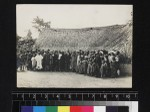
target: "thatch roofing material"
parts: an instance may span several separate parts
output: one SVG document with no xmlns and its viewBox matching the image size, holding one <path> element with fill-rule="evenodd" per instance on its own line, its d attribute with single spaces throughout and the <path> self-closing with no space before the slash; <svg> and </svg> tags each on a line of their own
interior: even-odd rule
<svg viewBox="0 0 150 112">
<path fill-rule="evenodd" d="M 128 56 L 132 54 L 132 25 L 128 24 L 126 25 L 117 25 L 105 27 L 88 28 L 80 29 L 46 29 L 41 32 L 36 42 L 36 46 L 37 46 L 42 49 L 83 49 L 103 49 L 110 50 L 114 49 L 125 52 L 124 51 L 128 52 Z"/>
</svg>

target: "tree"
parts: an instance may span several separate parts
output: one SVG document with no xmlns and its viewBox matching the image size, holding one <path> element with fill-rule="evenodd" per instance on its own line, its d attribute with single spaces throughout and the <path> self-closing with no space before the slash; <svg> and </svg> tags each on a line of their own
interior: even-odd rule
<svg viewBox="0 0 150 112">
<path fill-rule="evenodd" d="M 39 31 L 37 32 L 41 32 L 44 28 L 50 28 L 51 21 L 50 23 L 50 21 L 48 22 L 43 22 L 45 21 L 37 16 L 38 17 L 34 18 L 32 23 L 34 24 L 33 27 Z"/>
<path fill-rule="evenodd" d="M 26 38 L 28 39 L 32 39 L 32 33 L 30 29 L 29 28 Z"/>
<path fill-rule="evenodd" d="M 22 37 L 18 35 L 16 35 L 16 41 L 18 42 Z"/>
</svg>

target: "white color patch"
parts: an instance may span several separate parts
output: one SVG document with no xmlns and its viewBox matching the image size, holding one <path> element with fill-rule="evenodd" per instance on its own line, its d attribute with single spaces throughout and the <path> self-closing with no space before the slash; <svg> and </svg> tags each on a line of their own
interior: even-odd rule
<svg viewBox="0 0 150 112">
<path fill-rule="evenodd" d="M 94 106 L 94 112 L 106 112 L 106 106 Z"/>
</svg>

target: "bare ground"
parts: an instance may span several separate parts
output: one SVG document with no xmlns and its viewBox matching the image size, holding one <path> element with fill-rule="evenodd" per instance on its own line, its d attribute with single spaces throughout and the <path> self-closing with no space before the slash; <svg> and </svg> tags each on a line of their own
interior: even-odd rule
<svg viewBox="0 0 150 112">
<path fill-rule="evenodd" d="M 115 78 L 99 78 L 88 76 L 82 75 L 84 74 L 80 74 L 69 72 L 41 72 L 28 71 L 24 72 L 17 72 L 17 87 L 30 88 L 131 88 L 132 86 L 132 76 L 121 77 Z"/>
</svg>

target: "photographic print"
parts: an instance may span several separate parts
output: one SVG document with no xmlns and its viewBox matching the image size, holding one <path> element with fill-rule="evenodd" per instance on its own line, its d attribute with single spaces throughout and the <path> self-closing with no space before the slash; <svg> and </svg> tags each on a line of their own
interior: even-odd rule
<svg viewBox="0 0 150 112">
<path fill-rule="evenodd" d="M 16 4 L 16 24 L 17 28 L 16 37 L 16 49 L 17 65 L 16 69 L 17 81 L 17 87 L 20 88 L 132 88 L 132 60 L 133 18 L 133 5 L 97 5 L 75 4 L 77 5 L 65 4 L 62 5 L 58 4 Z"/>
</svg>

